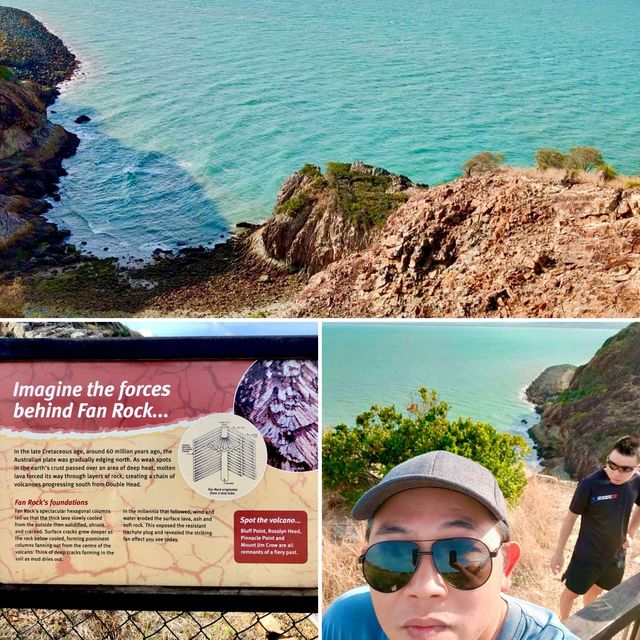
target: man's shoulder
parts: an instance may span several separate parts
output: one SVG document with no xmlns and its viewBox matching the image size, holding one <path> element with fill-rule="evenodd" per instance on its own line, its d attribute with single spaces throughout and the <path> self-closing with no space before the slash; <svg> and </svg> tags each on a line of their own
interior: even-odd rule
<svg viewBox="0 0 640 640">
<path fill-rule="evenodd" d="M 599 468 L 587 475 L 580 480 L 579 485 L 597 484 L 604 483 L 610 483 L 609 479 L 603 468 Z"/>
<path fill-rule="evenodd" d="M 350 640 L 365 637 L 369 640 L 386 640 L 386 636 L 379 625 L 373 606 L 368 585 L 351 590 L 341 595 L 327 608 L 322 617 L 322 634 L 323 640 Z"/>
<path fill-rule="evenodd" d="M 511 596 L 503 595 L 508 605 L 508 613 L 498 640 L 578 640 L 578 638 L 562 624 L 556 614 L 541 606 Z"/>
</svg>

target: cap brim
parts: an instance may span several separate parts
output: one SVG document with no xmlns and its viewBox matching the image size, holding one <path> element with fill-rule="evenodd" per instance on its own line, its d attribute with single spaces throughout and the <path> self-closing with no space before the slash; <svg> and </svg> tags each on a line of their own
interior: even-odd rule
<svg viewBox="0 0 640 640">
<path fill-rule="evenodd" d="M 413 475 L 381 482 L 363 494 L 353 507 L 352 512 L 353 518 L 357 520 L 367 520 L 371 518 L 384 502 L 394 495 L 406 490 L 418 488 L 439 488 L 451 490 L 468 496 L 483 505 L 497 520 L 507 522 L 507 514 L 498 512 L 494 505 L 489 502 L 482 496 L 471 489 L 467 486 L 444 479 L 427 477 L 420 475 Z"/>
</svg>

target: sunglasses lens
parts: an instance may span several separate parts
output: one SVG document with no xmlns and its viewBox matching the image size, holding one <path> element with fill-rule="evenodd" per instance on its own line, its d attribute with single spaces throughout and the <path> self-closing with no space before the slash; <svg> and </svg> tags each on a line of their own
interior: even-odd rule
<svg viewBox="0 0 640 640">
<path fill-rule="evenodd" d="M 377 591 L 388 593 L 396 591 L 408 584 L 415 571 L 419 548 L 415 542 L 409 541 L 385 541 L 371 545 L 364 554 L 363 565 L 363 573 L 368 584 Z"/>
<path fill-rule="evenodd" d="M 625 466 L 621 466 L 615 463 L 610 460 L 607 460 L 607 464 L 612 471 L 619 471 L 623 473 L 628 473 L 634 470 L 634 467 Z"/>
<path fill-rule="evenodd" d="M 432 549 L 434 565 L 445 581 L 455 588 L 462 590 L 472 590 L 485 584 L 491 575 L 492 567 L 491 555 L 488 548 L 482 541 L 469 538 L 454 538 L 456 539 L 440 540 L 434 542 Z"/>
</svg>

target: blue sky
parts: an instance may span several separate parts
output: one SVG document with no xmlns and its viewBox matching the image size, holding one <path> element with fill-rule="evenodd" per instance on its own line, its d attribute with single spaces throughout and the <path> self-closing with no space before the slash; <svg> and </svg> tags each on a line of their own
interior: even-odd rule
<svg viewBox="0 0 640 640">
<path fill-rule="evenodd" d="M 215 321 L 205 320 L 127 319 L 122 322 L 129 328 L 149 337 L 176 336 L 249 336 L 272 335 L 317 335 L 318 331 L 317 321 L 271 321 L 266 319 L 254 320 Z"/>
</svg>

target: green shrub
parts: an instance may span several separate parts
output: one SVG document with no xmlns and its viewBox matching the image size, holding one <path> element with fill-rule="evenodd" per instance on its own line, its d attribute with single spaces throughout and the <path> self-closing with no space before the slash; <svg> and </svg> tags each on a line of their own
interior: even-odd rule
<svg viewBox="0 0 640 640">
<path fill-rule="evenodd" d="M 530 449 L 522 437 L 498 432 L 489 424 L 461 418 L 452 421 L 447 418 L 448 404 L 439 400 L 436 392 L 420 388 L 420 402 L 410 406 L 407 414 L 397 411 L 394 406 L 380 408 L 376 406 L 358 416 L 352 428 L 342 423 L 323 436 L 323 486 L 331 492 L 335 492 L 351 505 L 361 494 L 373 485 L 394 466 L 412 457 L 433 450 L 446 450 L 474 460 L 486 467 L 494 474 L 507 500 L 513 503 L 519 498 L 526 484 L 526 480 L 522 458 Z"/>
<path fill-rule="evenodd" d="M 553 148 L 541 148 L 536 153 L 535 158 L 536 166 L 540 169 L 558 168 L 562 170 L 566 165 L 567 156 L 558 150 Z"/>
<path fill-rule="evenodd" d="M 328 175 L 339 178 L 348 178 L 352 175 L 350 169 L 351 165 L 350 163 L 328 162 L 326 166 L 326 171 Z"/>
<path fill-rule="evenodd" d="M 12 71 L 8 68 L 0 65 L 0 79 L 6 80 L 9 81 L 13 81 L 15 77 Z"/>
<path fill-rule="evenodd" d="M 592 396 L 596 396 L 606 391 L 606 387 L 600 383 L 596 385 L 587 385 L 577 390 L 567 389 L 560 393 L 553 402 L 559 404 L 564 404 Z"/>
<path fill-rule="evenodd" d="M 322 175 L 319 167 L 315 165 L 307 163 L 298 172 L 308 177 L 316 178 Z"/>
<path fill-rule="evenodd" d="M 307 205 L 311 203 L 312 199 L 310 195 L 303 191 L 302 191 L 294 195 L 282 204 L 278 209 L 278 214 L 287 215 L 291 217 L 294 217 L 301 212 Z"/>
<path fill-rule="evenodd" d="M 600 151 L 594 147 L 580 146 L 571 148 L 567 157 L 566 164 L 567 168 L 574 169 L 580 171 L 592 171 L 604 163 L 603 157 Z"/>
<path fill-rule="evenodd" d="M 611 165 L 604 162 L 597 167 L 600 175 L 602 179 L 606 182 L 614 179 L 618 174 L 617 170 Z"/>
<path fill-rule="evenodd" d="M 462 165 L 466 175 L 495 171 L 504 161 L 504 153 L 495 153 L 487 151 L 483 151 L 483 152 L 476 154 Z"/>
<path fill-rule="evenodd" d="M 387 193 L 393 181 L 392 175 L 374 175 L 357 171 L 351 171 L 351 165 L 344 163 L 328 162 L 327 167 L 327 179 L 335 191 L 338 205 L 343 216 L 347 220 L 355 224 L 360 224 L 368 228 L 382 225 L 391 213 L 408 200 L 408 195 L 404 193 Z"/>
</svg>

